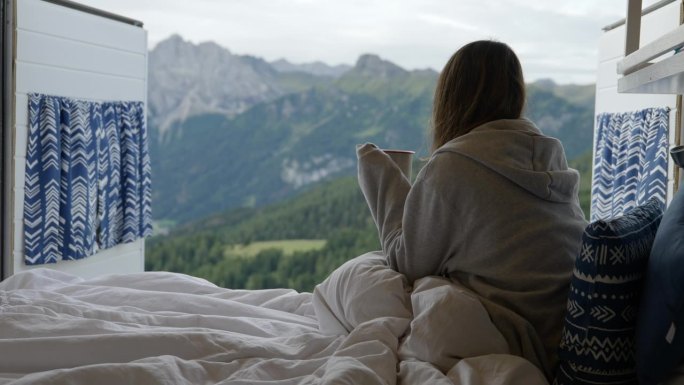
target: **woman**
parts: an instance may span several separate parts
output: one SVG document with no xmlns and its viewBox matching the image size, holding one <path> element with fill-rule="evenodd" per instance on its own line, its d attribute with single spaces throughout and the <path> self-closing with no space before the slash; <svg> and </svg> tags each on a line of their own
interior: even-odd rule
<svg viewBox="0 0 684 385">
<path fill-rule="evenodd" d="M 429 275 L 442 275 L 450 278 L 477 294 L 510 345 L 511 353 L 527 358 L 536 364 L 550 377 L 557 362 L 557 352 L 571 274 L 583 230 L 587 224 L 578 201 L 579 173 L 568 168 L 561 142 L 546 136 L 530 121 L 521 117 L 525 102 L 525 85 L 520 64 L 515 54 L 506 44 L 492 41 L 477 41 L 464 46 L 453 55 L 440 75 L 434 97 L 433 117 L 433 150 L 430 160 L 420 172 L 412 186 L 388 156 L 372 144 L 358 146 L 359 182 L 378 228 L 383 249 L 390 267 L 405 275 L 410 282 Z"/>
</svg>

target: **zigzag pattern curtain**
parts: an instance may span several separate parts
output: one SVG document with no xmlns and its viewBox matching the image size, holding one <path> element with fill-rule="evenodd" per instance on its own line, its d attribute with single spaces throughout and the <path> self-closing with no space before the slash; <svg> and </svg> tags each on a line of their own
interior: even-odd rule
<svg viewBox="0 0 684 385">
<path fill-rule="evenodd" d="M 150 235 L 152 231 L 150 163 L 144 114 L 144 104 L 140 102 L 94 102 L 37 94 L 29 94 L 29 127 L 26 166 L 24 213 L 24 238 L 25 264 L 32 265 L 84 258 L 102 249 Z"/>
<path fill-rule="evenodd" d="M 669 135 L 668 134 L 670 108 L 650 108 L 626 113 L 605 113 L 598 115 L 592 186 L 591 211 L 591 221 L 619 216 L 628 210 L 646 202 L 652 197 L 658 198 L 664 209 L 666 201 Z"/>
</svg>

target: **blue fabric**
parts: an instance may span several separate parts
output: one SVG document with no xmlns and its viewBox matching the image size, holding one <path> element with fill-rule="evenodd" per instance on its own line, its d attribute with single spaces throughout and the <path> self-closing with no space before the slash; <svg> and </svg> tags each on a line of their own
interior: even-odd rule
<svg viewBox="0 0 684 385">
<path fill-rule="evenodd" d="M 650 108 L 634 112 L 622 113 L 605 113 L 597 115 L 595 153 L 592 186 L 591 211 L 591 221 L 614 218 L 654 197 L 665 207 L 667 186 L 669 108 Z"/>
<path fill-rule="evenodd" d="M 560 364 L 554 384 L 637 384 L 634 334 L 639 296 L 644 272 L 652 244 L 662 216 L 660 201 L 655 198 L 643 205 L 631 210 L 623 216 L 609 221 L 600 220 L 592 223 L 585 229 L 580 250 L 573 272 L 559 351 Z"/>
<path fill-rule="evenodd" d="M 129 242 L 151 234 L 151 189 L 150 168 L 143 102 L 92 102 L 48 95 L 29 94 L 29 127 L 27 153 L 24 210 L 24 239 L 25 263 L 30 265 L 85 258 L 100 249 L 108 248 L 123 242 Z"/>
<path fill-rule="evenodd" d="M 639 312 L 637 327 L 637 368 L 640 384 L 648 385 L 660 383 L 679 364 L 684 360 L 684 191 L 680 190 L 676 195 L 664 214 L 654 242 L 648 264 Z M 669 342 L 667 336 L 674 325 L 673 333 Z"/>
</svg>

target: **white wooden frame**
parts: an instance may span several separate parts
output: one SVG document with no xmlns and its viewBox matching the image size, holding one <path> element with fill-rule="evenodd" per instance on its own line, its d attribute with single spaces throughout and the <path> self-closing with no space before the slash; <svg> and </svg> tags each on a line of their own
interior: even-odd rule
<svg viewBox="0 0 684 385">
<path fill-rule="evenodd" d="M 23 235 L 24 180 L 28 129 L 28 93 L 41 93 L 95 101 L 108 100 L 140 100 L 146 102 L 147 92 L 147 32 L 141 27 L 142 23 L 65 0 L 13 0 L 15 11 L 13 66 L 14 75 L 13 110 L 9 148 L 4 155 L 6 164 L 5 180 L 10 185 L 4 190 L 8 196 L 3 224 L 10 232 L 3 239 L 8 244 L 2 257 L 5 277 L 20 271 L 40 267 L 56 269 L 84 277 L 90 277 L 106 273 L 123 273 L 144 271 L 144 241 L 140 240 L 114 247 L 78 261 L 61 261 L 55 264 L 28 266 L 24 264 Z"/>
<path fill-rule="evenodd" d="M 624 75 L 618 82 L 618 91 L 624 93 L 645 93 L 678 94 L 684 93 L 684 53 L 666 57 L 667 53 L 684 47 L 684 27 L 681 26 L 663 34 L 657 39 L 642 47 L 639 44 L 640 40 L 642 11 L 642 0 L 627 0 L 627 7 L 625 50 L 625 58 L 617 64 L 617 73 Z M 656 58 L 661 58 L 658 62 L 653 63 L 649 61 Z"/>
</svg>

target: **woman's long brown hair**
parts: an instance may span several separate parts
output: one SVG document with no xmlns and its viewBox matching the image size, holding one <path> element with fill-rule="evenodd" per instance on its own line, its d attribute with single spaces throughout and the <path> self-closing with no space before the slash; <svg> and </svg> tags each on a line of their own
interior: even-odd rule
<svg viewBox="0 0 684 385">
<path fill-rule="evenodd" d="M 495 120 L 520 118 L 525 104 L 525 85 L 521 65 L 516 55 L 508 45 L 500 42 L 483 40 L 470 43 L 459 49 L 449 60 L 439 77 L 435 92 L 432 119 L 433 140 L 432 147 L 433 151 L 451 140 L 467 133 L 479 125 Z"/>
</svg>

